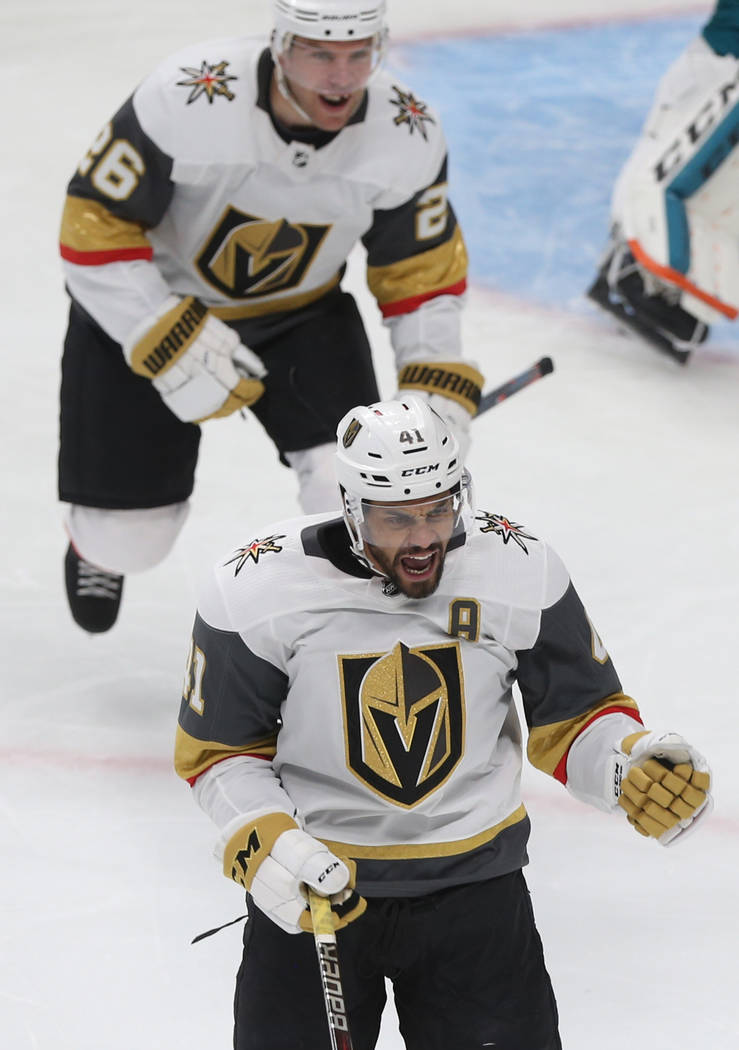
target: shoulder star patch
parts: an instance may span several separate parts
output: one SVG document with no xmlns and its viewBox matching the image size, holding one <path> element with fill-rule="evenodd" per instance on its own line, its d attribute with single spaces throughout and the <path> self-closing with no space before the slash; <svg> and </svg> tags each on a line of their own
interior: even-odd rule
<svg viewBox="0 0 739 1050">
<path fill-rule="evenodd" d="M 428 139 L 425 123 L 436 124 L 435 120 L 427 112 L 427 104 L 415 98 L 411 92 L 404 92 L 397 86 L 393 84 L 393 90 L 396 94 L 395 98 L 390 99 L 391 104 L 397 107 L 398 111 L 393 120 L 395 125 L 407 124 L 411 135 L 415 130 L 419 131 L 424 140 Z"/>
<path fill-rule="evenodd" d="M 532 540 L 536 542 L 537 538 L 525 532 L 522 525 L 512 522 L 504 516 L 484 512 L 475 516 L 475 520 L 486 523 L 480 527 L 480 532 L 485 533 L 492 532 L 502 537 L 504 544 L 508 544 L 511 539 L 528 555 L 528 549 L 523 540 Z"/>
<path fill-rule="evenodd" d="M 236 577 L 249 560 L 258 563 L 260 556 L 268 552 L 278 553 L 283 550 L 282 546 L 278 545 L 277 541 L 285 538 L 285 535 L 273 535 L 263 539 L 256 539 L 246 546 L 237 549 L 233 557 L 223 564 L 225 565 L 236 563 L 234 574 Z"/>
<path fill-rule="evenodd" d="M 227 82 L 238 79 L 235 75 L 227 74 L 228 61 L 222 61 L 212 65 L 203 60 L 199 69 L 191 67 L 179 67 L 190 78 L 176 82 L 178 86 L 184 86 L 192 88 L 187 100 L 188 105 L 204 95 L 210 105 L 216 96 L 223 96 L 229 101 L 234 99 L 235 95 L 227 86 Z"/>
</svg>

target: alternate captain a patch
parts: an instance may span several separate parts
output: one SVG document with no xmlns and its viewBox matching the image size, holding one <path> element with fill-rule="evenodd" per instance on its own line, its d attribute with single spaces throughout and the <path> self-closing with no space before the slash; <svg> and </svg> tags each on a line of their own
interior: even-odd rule
<svg viewBox="0 0 739 1050">
<path fill-rule="evenodd" d="M 411 648 L 399 641 L 390 653 L 339 655 L 348 766 L 354 775 L 380 796 L 402 807 L 413 807 L 434 792 L 448 779 L 464 754 L 465 708 L 462 667 L 459 643 Z"/>
<path fill-rule="evenodd" d="M 237 549 L 234 555 L 224 565 L 236 564 L 234 576 L 238 575 L 243 568 L 250 560 L 257 564 L 262 555 L 270 552 L 279 553 L 284 549 L 276 541 L 284 539 L 286 535 L 273 535 L 263 539 L 256 539 L 246 546 Z"/>
<path fill-rule="evenodd" d="M 416 98 L 412 93 L 401 90 L 397 85 L 392 85 L 396 96 L 390 99 L 390 103 L 397 107 L 397 112 L 393 119 L 395 125 L 407 124 L 411 136 L 417 129 L 425 141 L 428 139 L 425 123 L 436 124 L 435 120 L 427 111 L 427 104 Z"/>
</svg>

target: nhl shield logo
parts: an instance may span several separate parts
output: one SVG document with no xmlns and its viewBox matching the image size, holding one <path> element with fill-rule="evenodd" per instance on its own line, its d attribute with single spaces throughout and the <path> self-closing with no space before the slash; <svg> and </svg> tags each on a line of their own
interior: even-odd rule
<svg viewBox="0 0 739 1050">
<path fill-rule="evenodd" d="M 342 684 L 348 763 L 352 773 L 378 794 L 398 805 L 409 808 L 419 803 L 445 782 L 461 759 L 464 749 L 465 708 L 459 643 L 411 648 L 400 641 L 391 652 L 338 657 Z"/>
</svg>

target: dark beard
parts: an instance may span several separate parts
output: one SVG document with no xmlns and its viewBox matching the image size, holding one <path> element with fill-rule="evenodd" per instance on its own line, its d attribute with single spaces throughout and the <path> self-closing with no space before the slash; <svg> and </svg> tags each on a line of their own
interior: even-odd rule
<svg viewBox="0 0 739 1050">
<path fill-rule="evenodd" d="M 432 595 L 438 588 L 444 567 L 445 551 L 440 544 L 434 544 L 430 549 L 438 553 L 438 562 L 433 576 L 417 583 L 406 583 L 405 579 L 400 577 L 395 568 L 395 563 L 409 552 L 403 551 L 396 555 L 393 564 L 389 563 L 387 558 L 381 550 L 367 543 L 367 550 L 380 570 L 399 592 L 412 599 L 421 599 Z"/>
</svg>

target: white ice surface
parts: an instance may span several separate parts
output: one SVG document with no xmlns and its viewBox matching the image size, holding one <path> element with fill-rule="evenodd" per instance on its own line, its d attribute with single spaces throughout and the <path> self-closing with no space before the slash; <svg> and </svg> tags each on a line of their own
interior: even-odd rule
<svg viewBox="0 0 739 1050">
<path fill-rule="evenodd" d="M 157 58 L 188 41 L 242 30 L 251 11 L 255 30 L 265 27 L 266 2 L 174 3 L 6 0 L 0 18 L 3 64 L 2 256 L 3 380 L 0 390 L 2 497 L 2 695 L 0 699 L 0 1046 L 9 1050 L 226 1050 L 230 1045 L 233 978 L 239 959 L 240 926 L 191 947 L 192 936 L 241 913 L 241 897 L 211 859 L 212 830 L 171 770 L 172 743 L 197 573 L 236 535 L 249 539 L 272 519 L 295 513 L 295 484 L 255 422 L 230 419 L 207 427 L 191 518 L 172 556 L 155 571 L 127 580 L 124 609 L 113 633 L 92 639 L 71 624 L 63 596 L 61 564 L 65 543 L 54 493 L 59 348 L 66 315 L 55 241 L 66 180 L 97 129 Z M 464 332 L 492 386 L 548 352 L 557 372 L 476 422 L 471 464 L 481 505 L 521 521 L 557 546 L 611 651 L 627 691 L 637 697 L 650 727 L 677 729 L 704 751 L 714 767 L 717 807 L 707 827 L 670 851 L 638 838 L 623 821 L 586 809 L 533 769 L 525 772 L 526 799 L 534 826 L 527 874 L 559 1002 L 566 1050 L 699 1047 L 734 1050 L 739 1044 L 735 967 L 739 928 L 739 792 L 736 664 L 739 545 L 738 420 L 739 365 L 735 348 L 712 347 L 683 369 L 612 330 L 605 320 L 548 311 L 472 288 Z M 394 1 L 393 24 L 398 36 L 519 23 L 504 0 Z M 388 345 L 355 258 L 348 277 L 369 322 L 383 393 L 393 392 Z M 605 17 L 613 8 L 603 0 L 525 4 L 527 23 Z M 709 5 L 620 1 L 618 11 L 709 10 Z M 388 1012 L 380 1050 L 398 1050 L 403 1045 Z"/>
</svg>

